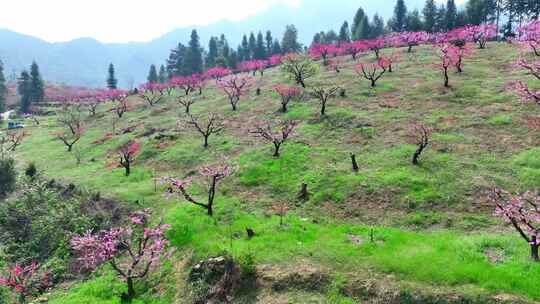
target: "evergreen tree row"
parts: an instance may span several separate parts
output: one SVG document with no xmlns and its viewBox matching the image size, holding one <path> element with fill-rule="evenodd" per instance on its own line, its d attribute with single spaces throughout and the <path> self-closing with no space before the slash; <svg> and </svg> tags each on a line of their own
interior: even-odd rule
<svg viewBox="0 0 540 304">
<path fill-rule="evenodd" d="M 245 61 L 266 59 L 273 55 L 301 51 L 303 46 L 298 42 L 298 31 L 294 25 L 288 25 L 282 38 L 281 42 L 272 35 L 271 31 L 252 33 L 243 36 L 240 44 L 235 50 L 230 46 L 224 34 L 218 37 L 211 37 L 208 44 L 208 52 L 201 46 L 199 37 L 195 29 L 192 32 L 191 37 L 187 46 L 181 43 L 171 51 L 164 67 L 160 67 L 159 74 L 155 65 L 150 66 L 148 77 L 148 82 L 160 82 L 168 78 L 175 76 L 187 76 L 196 73 L 200 73 L 205 69 L 219 66 L 222 67 L 236 68 L 239 63 Z"/>
<path fill-rule="evenodd" d="M 334 30 L 316 33 L 313 38 L 312 44 L 337 44 L 341 42 L 349 42 L 353 40 L 372 39 L 389 32 L 420 31 L 426 31 L 432 33 L 448 31 L 469 24 L 476 25 L 486 23 L 495 23 L 499 25 L 503 19 L 507 21 L 504 27 L 500 27 L 498 31 L 507 36 L 513 35 L 513 29 L 525 20 L 538 18 L 540 14 L 540 0 L 469 0 L 459 9 L 454 0 L 446 0 L 446 3 L 438 5 L 435 0 L 426 0 L 422 11 L 416 10 L 409 11 L 404 0 L 396 0 L 393 17 L 385 24 L 383 19 L 376 13 L 371 20 L 362 7 L 358 9 L 351 23 L 345 21 L 337 34 Z"/>
<path fill-rule="evenodd" d="M 388 23 L 388 30 L 397 32 L 422 30 L 430 32 L 441 32 L 448 31 L 469 24 L 476 25 L 486 23 L 494 23 L 499 24 L 503 18 L 508 21 L 505 27 L 505 34 L 510 35 L 517 24 L 521 24 L 524 20 L 538 18 L 540 15 L 540 1 L 536 0 L 468 0 L 459 10 L 454 0 L 447 0 L 445 4 L 437 5 L 436 0 L 427 0 L 421 13 L 416 10 L 409 12 L 404 0 L 397 0 L 394 10 L 394 14 Z"/>
</svg>

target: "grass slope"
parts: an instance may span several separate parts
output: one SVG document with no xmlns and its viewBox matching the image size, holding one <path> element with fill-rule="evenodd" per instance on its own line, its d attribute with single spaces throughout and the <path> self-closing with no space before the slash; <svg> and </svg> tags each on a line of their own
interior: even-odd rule
<svg viewBox="0 0 540 304">
<path fill-rule="evenodd" d="M 330 268 L 337 276 L 368 271 L 393 274 L 397 280 L 423 283 L 427 286 L 446 286 L 464 293 L 508 293 L 540 301 L 540 291 L 535 287 L 540 277 L 540 266 L 529 261 L 527 247 L 512 231 L 505 229 L 490 217 L 492 209 L 483 198 L 487 187 L 498 185 L 512 191 L 540 188 L 540 136 L 526 126 L 525 117 L 540 114 L 539 106 L 522 104 L 507 88 L 509 81 L 527 77 L 512 68 L 518 53 L 514 46 L 492 43 L 486 50 L 479 50 L 465 62 L 463 75 L 451 74 L 452 89 L 443 89 L 440 72 L 433 67 L 437 60 L 431 47 L 418 47 L 413 54 L 405 54 L 393 73 L 385 75 L 375 90 L 354 74 L 350 58 L 341 73 L 323 70 L 317 78 L 308 80 L 308 84 L 337 83 L 347 89 L 347 97 L 331 100 L 326 118 L 319 117 L 317 101 L 292 103 L 287 114 L 278 113 L 279 99 L 271 89 L 273 85 L 289 81 L 276 69 L 269 70 L 260 81 L 262 95 L 248 97 L 241 101 L 238 112 L 232 112 L 225 96 L 212 85 L 206 89 L 202 100 L 193 107 L 195 113 L 217 112 L 225 116 L 227 128 L 223 136 L 211 138 L 209 150 L 202 149 L 202 139 L 192 131 L 178 127 L 176 121 L 182 110 L 171 100 L 151 109 L 139 100 L 132 100 L 133 109 L 122 119 L 118 128 L 134 126 L 135 132 L 117 136 L 104 143 L 95 143 L 111 131 L 110 114 L 101 109 L 99 119 L 87 119 L 87 132 L 79 144 L 83 160 L 80 166 L 50 134 L 57 128 L 54 117 L 43 118 L 41 126 L 31 130 L 31 135 L 18 152 L 20 160 L 34 161 L 48 176 L 78 184 L 111 197 L 153 208 L 173 225 L 171 241 L 181 249 L 191 249 L 201 258 L 227 250 L 238 256 L 252 253 L 258 263 L 283 264 L 307 259 Z M 222 183 L 217 199 L 215 219 L 206 218 L 204 211 L 177 200 L 166 200 L 160 189 L 156 192 L 153 178 L 163 176 L 188 176 L 201 165 L 214 162 L 225 156 L 238 165 L 237 173 Z M 248 134 L 255 121 L 271 118 L 297 119 L 302 124 L 291 142 L 286 143 L 280 159 L 271 158 L 271 149 Z M 114 280 L 105 276 L 81 285 L 66 295 L 58 293 L 55 303 L 118 303 L 118 291 L 111 287 Z M 108 170 L 107 163 L 116 158 L 115 149 L 128 139 L 137 139 L 143 145 L 132 176 L 125 178 L 121 169 Z M 432 144 L 422 157 L 420 166 L 411 166 L 410 159 L 415 147 L 408 143 L 408 128 L 415 122 L 423 122 L 435 128 Z M 293 208 L 282 229 L 269 210 L 274 202 L 289 202 Z M 303 181 L 309 185 L 311 197 L 307 203 L 295 203 L 294 199 Z M 172 302 L 175 284 L 160 287 L 164 304 Z M 252 227 L 258 235 L 254 239 L 232 238 L 237 233 L 243 234 L 246 227 Z M 505 261 L 492 264 L 484 252 L 501 251 Z M 361 168 L 357 174 L 350 171 L 350 152 L 356 153 Z M 367 242 L 373 226 L 377 243 Z M 366 240 L 361 246 L 351 241 L 351 237 Z M 362 57 L 359 61 L 373 61 L 370 54 Z"/>
</svg>

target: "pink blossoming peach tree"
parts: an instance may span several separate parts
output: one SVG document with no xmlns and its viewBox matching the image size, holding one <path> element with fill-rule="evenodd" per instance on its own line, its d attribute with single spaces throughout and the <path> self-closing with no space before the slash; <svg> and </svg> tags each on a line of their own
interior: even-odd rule
<svg viewBox="0 0 540 304">
<path fill-rule="evenodd" d="M 96 233 L 89 231 L 81 235 L 74 236 L 71 240 L 71 245 L 83 269 L 94 271 L 104 264 L 109 264 L 116 273 L 126 283 L 127 291 L 122 297 L 126 300 L 131 300 L 136 296 L 135 283 L 140 280 L 146 280 L 150 272 L 160 266 L 164 260 L 172 255 L 172 250 L 168 249 L 169 243 L 164 233 L 170 229 L 170 225 L 164 224 L 151 225 L 150 218 L 152 212 L 149 208 L 133 213 L 129 215 L 129 223 L 124 227 L 114 228 Z"/>
<path fill-rule="evenodd" d="M 214 213 L 215 198 L 218 186 L 223 179 L 233 174 L 234 170 L 233 166 L 232 166 L 223 162 L 218 164 L 209 166 L 204 166 L 199 169 L 199 174 L 207 180 L 207 186 L 206 184 L 207 194 L 206 199 L 199 199 L 190 193 L 189 189 L 193 182 L 193 178 L 190 177 L 183 179 L 168 177 L 161 179 L 162 184 L 165 184 L 167 188 L 167 196 L 177 196 L 196 206 L 204 208 L 207 212 L 208 216 L 212 217 Z"/>
</svg>

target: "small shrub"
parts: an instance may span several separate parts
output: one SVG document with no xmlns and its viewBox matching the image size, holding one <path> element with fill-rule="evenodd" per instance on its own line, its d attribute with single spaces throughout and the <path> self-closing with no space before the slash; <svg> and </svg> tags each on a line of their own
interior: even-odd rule
<svg viewBox="0 0 540 304">
<path fill-rule="evenodd" d="M 32 163 L 29 163 L 25 170 L 25 175 L 30 178 L 32 179 L 36 176 L 37 172 L 37 168 L 34 162 L 30 162 Z"/>
<path fill-rule="evenodd" d="M 247 253 L 240 255 L 237 259 L 237 261 L 241 270 L 243 276 L 246 277 L 254 277 L 256 274 L 256 266 L 255 257 L 253 253 Z"/>
<path fill-rule="evenodd" d="M 15 190 L 17 174 L 15 167 L 15 163 L 13 159 L 9 158 L 0 159 L 0 197 L 4 197 L 11 192 Z"/>
<path fill-rule="evenodd" d="M 502 115 L 497 115 L 493 117 L 488 120 L 489 124 L 494 126 L 507 125 L 511 124 L 512 122 L 512 117 L 508 115 L 504 115 L 500 114 Z"/>
</svg>

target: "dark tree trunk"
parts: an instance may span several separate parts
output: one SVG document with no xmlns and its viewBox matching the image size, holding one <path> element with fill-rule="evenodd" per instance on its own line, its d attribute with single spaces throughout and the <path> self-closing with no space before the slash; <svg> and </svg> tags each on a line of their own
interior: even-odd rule
<svg viewBox="0 0 540 304">
<path fill-rule="evenodd" d="M 299 79 L 298 81 L 297 79 L 298 84 L 300 84 L 303 88 L 307 88 L 306 87 L 305 83 L 303 79 Z"/>
<path fill-rule="evenodd" d="M 282 105 L 281 112 L 285 113 L 286 111 L 287 113 L 287 103 L 283 103 L 282 101 Z"/>
<path fill-rule="evenodd" d="M 254 230 L 250 228 L 246 228 L 246 231 L 248 239 L 252 239 L 255 235 L 255 234 Z"/>
<path fill-rule="evenodd" d="M 413 156 L 412 162 L 414 165 L 418 165 L 419 163 L 419 158 L 423 151 L 425 147 L 426 146 L 420 145 L 416 151 L 415 152 Z"/>
<path fill-rule="evenodd" d="M 376 87 L 376 80 L 372 79 L 371 80 L 371 86 L 372 88 Z"/>
<path fill-rule="evenodd" d="M 129 277 L 126 280 L 127 285 L 128 289 L 127 293 L 125 295 L 125 300 L 129 303 L 131 303 L 131 301 L 135 296 L 135 292 L 133 278 Z"/>
<path fill-rule="evenodd" d="M 444 69 L 444 77 L 445 81 L 444 86 L 448 88 L 449 86 L 449 82 L 448 69 L 446 69 L 448 68 Z"/>
<path fill-rule="evenodd" d="M 539 254 L 539 250 L 540 244 L 537 244 L 537 240 L 536 236 L 533 236 L 531 242 L 530 241 L 531 253 L 531 259 L 533 259 L 535 261 L 539 261 L 540 259 Z"/>
<path fill-rule="evenodd" d="M 480 49 L 485 49 L 487 41 L 485 42 L 479 42 Z"/>
<path fill-rule="evenodd" d="M 499 33 L 500 29 L 500 14 L 501 10 L 498 3 L 497 2 L 496 13 L 496 25 L 497 41 L 500 41 L 500 37 Z"/>
<path fill-rule="evenodd" d="M 278 144 L 274 143 L 274 148 L 275 146 L 273 157 L 280 157 L 280 148 L 281 144 Z"/>
<path fill-rule="evenodd" d="M 212 179 L 212 181 L 209 189 L 208 198 L 208 204 L 204 207 L 206 207 L 208 216 L 212 217 L 213 215 L 213 205 L 215 194 L 216 186 L 217 182 L 217 178 L 215 175 Z"/>
<path fill-rule="evenodd" d="M 130 168 L 130 164 L 128 162 L 125 166 L 125 176 L 129 176 L 131 172 Z"/>
<path fill-rule="evenodd" d="M 302 183 L 300 192 L 298 194 L 298 199 L 304 201 L 309 199 L 308 185 L 306 183 Z"/>
<path fill-rule="evenodd" d="M 204 144 L 203 146 L 204 148 L 208 148 L 209 144 L 208 143 L 208 136 L 204 136 Z"/>
<path fill-rule="evenodd" d="M 411 45 L 409 45 L 408 48 L 408 53 L 411 53 L 412 51 L 413 46 Z"/>
<path fill-rule="evenodd" d="M 463 72 L 462 65 L 462 57 L 460 56 L 456 65 L 456 66 L 458 73 L 462 73 Z"/>
<path fill-rule="evenodd" d="M 351 157 L 353 171 L 356 172 L 360 171 L 359 170 L 359 167 L 357 163 L 356 156 L 356 155 L 351 153 L 350 157 Z"/>
<path fill-rule="evenodd" d="M 321 107 L 321 116 L 325 116 L 326 104 L 326 102 L 322 102 Z"/>
<path fill-rule="evenodd" d="M 71 144 L 67 144 L 68 149 L 67 150 L 68 152 L 72 152 L 72 150 L 73 144 L 69 145 Z"/>
</svg>

